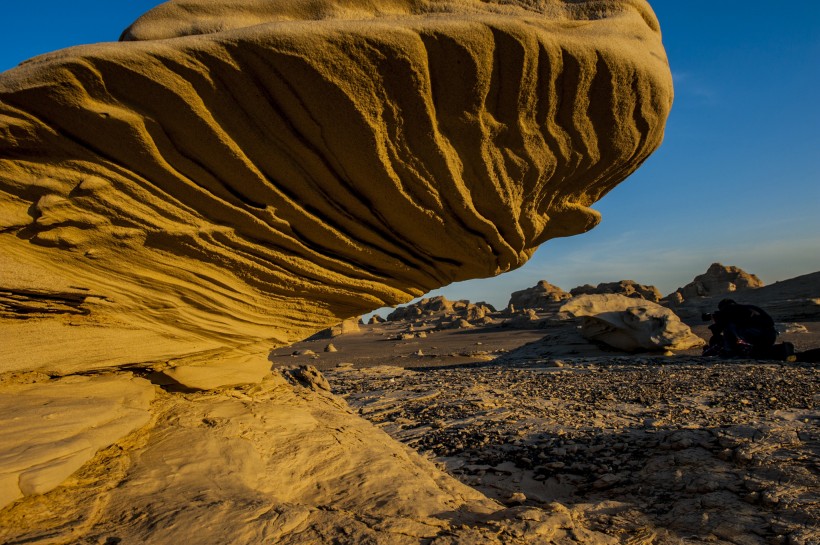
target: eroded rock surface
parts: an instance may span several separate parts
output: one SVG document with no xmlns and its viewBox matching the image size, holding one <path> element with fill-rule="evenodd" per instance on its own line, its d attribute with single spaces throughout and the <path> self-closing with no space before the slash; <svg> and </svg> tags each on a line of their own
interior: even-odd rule
<svg viewBox="0 0 820 545">
<path fill-rule="evenodd" d="M 671 310 L 646 300 L 632 298 L 615 294 L 600 294 L 598 295 L 583 295 L 573 298 L 561 307 L 561 311 L 583 319 L 580 332 L 585 337 L 625 351 L 655 350 L 683 350 L 704 345 L 704 341 L 693 333 Z"/>
<path fill-rule="evenodd" d="M 54 468 L 65 454 L 71 462 L 34 479 L 3 477 L 24 484 L 0 513 L 0 540 L 6 542 L 185 543 L 327 542 L 346 535 L 350 543 L 530 543 L 564 525 L 582 542 L 585 533 L 570 520 L 556 521 L 548 511 L 512 513 L 473 489 L 462 485 L 353 414 L 312 367 L 271 374 L 266 353 L 352 317 L 402 302 L 454 281 L 495 275 L 522 265 L 543 241 L 590 230 L 600 218 L 588 207 L 635 170 L 660 143 L 672 98 L 671 78 L 655 17 L 643 0 L 481 2 L 336 2 L 284 3 L 255 0 L 170 1 L 140 19 L 122 35 L 126 42 L 77 47 L 35 58 L 0 77 L 0 372 L 38 369 L 52 376 L 96 372 L 102 367 L 140 387 L 136 408 L 125 394 L 107 404 L 108 393 L 90 393 L 89 443 L 65 450 L 50 447 L 29 462 Z M 32 471 L 16 462 L 40 443 L 20 434 L 19 442 L 0 442 L 10 476 Z M 145 410 L 154 386 L 114 368 L 127 367 L 164 387 Z M 26 393 L 16 392 L 0 416 L 7 420 Z M 64 441 L 63 428 L 42 432 L 49 440 Z"/>
<path fill-rule="evenodd" d="M 671 79 L 656 19 L 646 3 L 640 0 L 511 2 L 317 2 L 295 6 L 271 1 L 170 1 L 144 16 L 123 35 L 133 41 L 77 47 L 42 56 L 0 75 L 0 243 L 4 256 L 0 292 L 43 293 L 54 303 L 39 311 L 31 306 L 1 327 L 18 357 L 4 366 L 57 365 L 49 353 L 25 350 L 42 331 L 29 318 L 49 317 L 51 338 L 71 338 L 73 344 L 104 346 L 126 340 L 132 361 L 164 359 L 228 348 L 283 345 L 371 309 L 400 303 L 454 281 L 495 275 L 522 265 L 539 245 L 550 238 L 584 232 L 598 223 L 598 214 L 588 207 L 637 168 L 660 143 L 672 98 Z M 111 365 L 105 354 L 91 354 L 84 366 Z M 64 357 L 62 370 L 77 364 Z"/>
<path fill-rule="evenodd" d="M 532 309 L 548 307 L 552 304 L 568 299 L 572 296 L 560 288 L 551 284 L 545 280 L 541 280 L 533 287 L 518 291 L 512 293 L 508 305 L 516 309 Z"/>
<path fill-rule="evenodd" d="M 622 280 L 617 282 L 599 283 L 596 287 L 588 284 L 574 288 L 569 292 L 573 296 L 591 294 L 618 294 L 634 298 L 642 298 L 654 302 L 661 301 L 662 295 L 655 286 L 639 284 L 632 280 Z"/>
<path fill-rule="evenodd" d="M 734 293 L 763 287 L 764 283 L 755 275 L 746 272 L 736 266 L 725 266 L 719 263 L 712 263 L 704 274 L 696 276 L 692 282 L 680 288 L 664 299 L 671 305 L 678 305 L 702 298 Z"/>
<path fill-rule="evenodd" d="M 61 542 L 98 543 L 114 537 L 123 542 L 154 543 L 259 543 L 267 541 L 294 544 L 328 542 L 345 535 L 348 542 L 419 543 L 421 539 L 457 531 L 448 519 L 457 511 L 460 522 L 502 511 L 502 506 L 444 474 L 429 462 L 355 415 L 343 400 L 314 385 L 325 380 L 314 369 L 303 368 L 293 375 L 274 372 L 258 385 L 217 392 L 198 392 L 183 396 L 159 391 L 152 407 L 157 422 L 146 433 L 127 436 L 109 434 L 109 443 L 119 439 L 118 448 L 107 450 L 59 489 L 26 497 L 0 512 L 0 541 L 7 543 L 35 542 L 57 537 Z"/>
<path fill-rule="evenodd" d="M 99 449 L 106 447 L 151 421 L 149 404 L 154 396 L 154 386 L 146 380 L 128 375 L 105 375 L 94 377 L 74 376 L 56 380 L 46 380 L 30 383 L 7 384 L 0 387 L 0 446 L 0 508 L 23 496 L 41 495 L 55 488 L 96 454 Z"/>
</svg>

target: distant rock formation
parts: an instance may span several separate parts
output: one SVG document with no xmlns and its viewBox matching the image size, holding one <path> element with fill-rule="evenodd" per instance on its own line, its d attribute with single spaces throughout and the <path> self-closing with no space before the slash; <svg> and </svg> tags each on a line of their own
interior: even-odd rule
<svg viewBox="0 0 820 545">
<path fill-rule="evenodd" d="M 653 302 L 657 302 L 661 300 L 662 296 L 658 289 L 654 286 L 650 285 L 641 285 L 632 280 L 622 280 L 617 282 L 604 283 L 600 283 L 595 287 L 588 284 L 574 288 L 570 292 L 571 296 L 599 294 L 618 294 L 634 298 L 642 298 Z"/>
<path fill-rule="evenodd" d="M 713 263 L 704 274 L 696 276 L 693 281 L 664 298 L 664 301 L 672 306 L 679 305 L 698 298 L 708 297 L 764 287 L 764 283 L 754 274 L 750 274 L 735 266 L 724 266 L 719 263 Z"/>
<path fill-rule="evenodd" d="M 561 307 L 561 311 L 583 319 L 581 328 L 581 332 L 584 337 L 625 351 L 682 350 L 704 345 L 705 341 L 692 333 L 691 329 L 681 321 L 671 310 L 650 301 L 613 294 L 599 294 L 576 296 Z"/>
<path fill-rule="evenodd" d="M 530 308 L 528 309 L 523 309 L 514 314 L 510 319 L 505 322 L 506 325 L 523 329 L 534 328 L 540 323 L 540 319 L 535 310 L 535 309 Z"/>
<path fill-rule="evenodd" d="M 20 497 L 44 494 L 60 485 L 65 479 L 93 457 L 99 448 L 106 447 L 148 423 L 151 419 L 150 404 L 156 389 L 149 381 L 128 375 L 98 375 L 89 377 L 74 376 L 37 384 L 15 384 L 0 391 L 0 414 L 3 418 L 3 424 L 0 428 L 0 509 Z"/>
<path fill-rule="evenodd" d="M 296 3 L 255 0 L 170 0 L 144 15 L 122 34 L 127 43 L 95 44 L 46 54 L 0 75 L 0 214 L 0 291 L 48 293 L 47 312 L 24 315 L 0 335 L 14 340 L 15 366 L 61 365 L 110 366 L 112 349 L 128 346 L 127 362 L 170 360 L 222 350 L 258 351 L 295 342 L 346 318 L 407 301 L 451 282 L 495 275 L 521 266 L 545 240 L 585 232 L 600 221 L 590 206 L 635 170 L 660 143 L 674 92 L 656 17 L 643 0 L 603 0 L 596 2 L 471 0 L 359 2 L 336 0 Z M 45 326 L 60 352 L 28 349 Z M 53 316 L 70 311 L 72 327 Z"/>
<path fill-rule="evenodd" d="M 568 299 L 572 296 L 560 288 L 551 284 L 545 280 L 541 280 L 533 287 L 518 291 L 512 293 L 508 304 L 508 308 L 511 306 L 517 309 L 535 309 L 544 308 L 554 303 Z"/>
<path fill-rule="evenodd" d="M 375 315 L 371 316 L 367 323 L 370 325 L 376 325 L 374 324 L 384 323 L 386 320 L 379 315 L 377 314 L 373 314 Z"/>
<path fill-rule="evenodd" d="M 474 304 L 467 300 L 451 301 L 442 296 L 438 296 L 430 298 L 424 298 L 414 304 L 399 308 L 387 315 L 387 321 L 393 321 L 414 320 L 426 317 L 456 317 L 471 320 L 482 318 L 489 313 L 495 312 L 494 308 L 486 303 Z"/>
<path fill-rule="evenodd" d="M 334 337 L 346 334 L 358 332 L 360 331 L 360 317 L 355 317 L 343 321 L 330 329 L 330 333 L 331 337 Z"/>
</svg>

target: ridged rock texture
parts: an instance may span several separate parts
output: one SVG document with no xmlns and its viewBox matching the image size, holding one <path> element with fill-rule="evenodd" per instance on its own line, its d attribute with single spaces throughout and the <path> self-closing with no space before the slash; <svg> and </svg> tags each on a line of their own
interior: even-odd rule
<svg viewBox="0 0 820 545">
<path fill-rule="evenodd" d="M 585 232 L 600 220 L 589 206 L 635 170 L 660 143 L 672 98 L 671 78 L 656 18 L 644 0 L 392 1 L 319 1 L 313 2 L 172 0 L 147 13 L 123 33 L 123 42 L 76 47 L 38 57 L 0 75 L 0 306 L 3 316 L 3 368 L 58 367 L 62 369 L 209 356 L 224 350 L 253 355 L 379 307 L 400 303 L 454 281 L 495 275 L 522 265 L 544 240 Z M 45 335 L 54 341 L 43 347 L 34 340 Z"/>
</svg>

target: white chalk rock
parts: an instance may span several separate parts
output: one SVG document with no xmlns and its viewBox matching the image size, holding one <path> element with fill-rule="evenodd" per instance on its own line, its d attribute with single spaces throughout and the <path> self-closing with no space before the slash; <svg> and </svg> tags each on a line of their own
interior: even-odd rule
<svg viewBox="0 0 820 545">
<path fill-rule="evenodd" d="M 581 332 L 585 338 L 603 343 L 616 348 L 627 351 L 658 350 L 683 350 L 704 345 L 704 341 L 693 333 L 671 310 L 649 301 L 613 294 L 576 296 L 561 307 L 560 311 L 569 313 L 576 317 L 583 317 Z"/>
</svg>

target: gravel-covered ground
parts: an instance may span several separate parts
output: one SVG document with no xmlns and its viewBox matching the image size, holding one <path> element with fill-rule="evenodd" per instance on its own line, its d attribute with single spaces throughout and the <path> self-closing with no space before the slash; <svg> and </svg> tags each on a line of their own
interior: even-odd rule
<svg viewBox="0 0 820 545">
<path fill-rule="evenodd" d="M 395 438 L 441 462 L 451 474 L 507 504 L 540 506 L 561 504 L 593 530 L 607 533 L 620 543 L 820 544 L 820 411 L 820 374 L 815 366 L 802 364 L 715 360 L 691 357 L 597 357 L 470 366 L 404 369 L 397 367 L 347 368 L 325 372 L 336 393 L 346 397 L 351 406 Z"/>
</svg>

